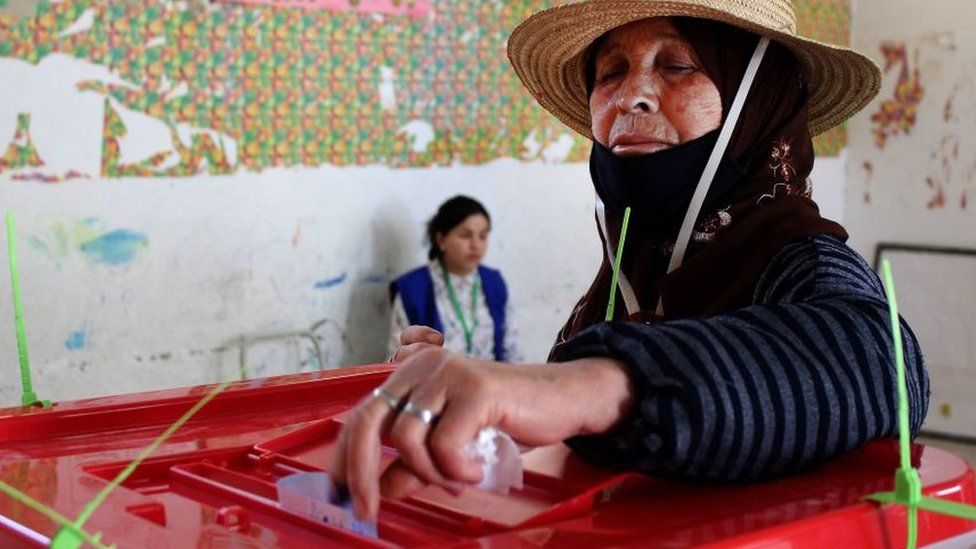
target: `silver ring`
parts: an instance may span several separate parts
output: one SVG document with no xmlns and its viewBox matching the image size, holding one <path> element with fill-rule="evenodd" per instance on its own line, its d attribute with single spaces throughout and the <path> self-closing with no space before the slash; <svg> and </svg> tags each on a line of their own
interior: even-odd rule
<svg viewBox="0 0 976 549">
<path fill-rule="evenodd" d="M 437 420 L 437 416 L 432 410 L 421 408 L 408 401 L 401 411 L 413 415 L 428 426 Z"/>
<path fill-rule="evenodd" d="M 394 410 L 399 410 L 401 406 L 401 399 L 398 399 L 381 387 L 375 387 L 372 392 L 372 396 L 382 400 Z"/>
</svg>

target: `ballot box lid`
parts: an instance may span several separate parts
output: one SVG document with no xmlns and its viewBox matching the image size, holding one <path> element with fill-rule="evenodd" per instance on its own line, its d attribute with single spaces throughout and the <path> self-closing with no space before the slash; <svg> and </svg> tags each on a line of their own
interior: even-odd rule
<svg viewBox="0 0 976 549">
<path fill-rule="evenodd" d="M 701 485 L 605 469 L 589 464 L 560 444 L 523 453 L 524 487 L 503 496 L 470 488 L 458 497 L 432 486 L 402 501 L 383 500 L 374 539 L 284 508 L 277 499 L 276 481 L 293 473 L 329 471 L 346 413 L 391 373 L 389 364 L 235 382 L 222 392 L 156 450 L 104 502 L 85 524 L 86 531 L 99 534 L 106 545 L 168 547 L 349 547 L 485 546 L 489 547 L 696 546 L 723 547 L 782 544 L 794 547 L 870 547 L 905 544 L 907 511 L 901 506 L 883 506 L 863 500 L 867 494 L 891 490 L 898 458 L 896 441 L 878 441 L 805 473 L 773 481 L 730 485 Z M 52 409 L 0 408 L 0 479 L 72 520 L 133 458 L 211 389 L 211 385 L 58 403 Z M 965 461 L 943 450 L 916 445 L 913 452 L 926 495 L 969 504 L 976 503 L 976 477 Z M 44 547 L 59 527 L 43 515 L 0 493 L 0 547 Z M 920 511 L 919 543 L 924 545 L 957 536 L 976 528 L 973 522 Z M 385 466 L 396 459 L 396 451 L 384 440 L 381 461 Z"/>
</svg>

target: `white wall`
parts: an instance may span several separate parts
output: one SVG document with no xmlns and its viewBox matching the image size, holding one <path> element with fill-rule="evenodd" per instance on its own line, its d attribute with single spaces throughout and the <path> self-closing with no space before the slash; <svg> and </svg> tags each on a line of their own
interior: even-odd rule
<svg viewBox="0 0 976 549">
<path fill-rule="evenodd" d="M 55 186 L 4 182 L 0 186 L 1 209 L 17 212 L 21 284 L 37 390 L 43 398 L 63 399 L 208 382 L 237 376 L 241 335 L 276 335 L 310 330 L 318 321 L 329 320 L 315 332 L 328 366 L 368 363 L 383 360 L 387 335 L 387 285 L 393 275 L 423 262 L 422 226 L 443 199 L 461 191 L 483 199 L 495 220 L 487 263 L 501 268 L 509 283 L 527 359 L 543 360 L 557 331 L 596 270 L 601 252 L 592 219 L 592 192 L 585 165 L 528 164 L 505 160 L 479 167 L 391 170 L 384 167 L 270 172 L 229 177 L 168 180 L 73 181 Z M 249 376 L 266 375 L 316 368 L 309 340 L 288 337 L 252 347 L 247 358 Z M 0 295 L 0 404 L 14 404 L 19 394 L 7 268 L 4 262 Z M 80 250 L 80 242 L 120 228 L 146 236 L 146 246 L 135 246 L 133 259 L 115 265 L 104 263 L 105 256 Z"/>
<path fill-rule="evenodd" d="M 855 247 L 872 258 L 879 242 L 942 247 L 976 248 L 976 30 L 976 4 L 970 0 L 943 0 L 939 2 L 918 2 L 914 0 L 859 0 L 855 6 L 852 42 L 886 69 L 880 96 L 850 124 L 850 160 L 848 164 L 847 215 Z M 972 320 L 976 302 L 972 298 L 975 281 L 959 274 L 973 272 L 951 268 L 953 257 L 901 253 L 891 258 L 899 295 L 906 295 L 902 311 L 920 340 L 932 386 L 929 414 L 924 429 L 973 437 L 972 419 L 976 408 L 976 365 L 969 359 L 976 355 Z M 905 117 L 902 125 L 882 125 L 884 104 L 897 122 L 899 112 L 914 112 L 915 120 Z M 887 136 L 883 142 L 876 138 L 879 130 Z M 882 49 L 890 50 L 886 60 Z"/>
<path fill-rule="evenodd" d="M 817 158 L 811 176 L 813 183 L 813 198 L 820 208 L 820 212 L 823 217 L 845 224 L 845 169 L 847 158 L 846 149 L 839 156 L 835 157 L 825 157 Z"/>
<path fill-rule="evenodd" d="M 882 241 L 948 246 L 976 246 L 976 114 L 976 4 L 970 0 L 943 0 L 939 2 L 918 2 L 914 0 L 861 0 L 856 2 L 853 23 L 853 43 L 855 48 L 870 56 L 884 69 L 886 63 L 880 48 L 886 43 L 905 46 L 909 75 L 918 69 L 923 98 L 914 107 L 917 111 L 916 123 L 908 125 L 908 132 L 890 136 L 882 148 L 876 141 L 874 133 L 880 126 L 871 118 L 881 111 L 882 103 L 896 98 L 901 64 L 895 64 L 885 73 L 881 95 L 851 122 L 849 134 L 850 160 L 848 164 L 847 217 L 854 244 L 862 253 L 873 255 L 876 244 Z M 942 205 L 934 202 L 940 187 L 945 201 Z M 964 192 L 969 196 L 967 207 L 961 205 Z"/>
</svg>

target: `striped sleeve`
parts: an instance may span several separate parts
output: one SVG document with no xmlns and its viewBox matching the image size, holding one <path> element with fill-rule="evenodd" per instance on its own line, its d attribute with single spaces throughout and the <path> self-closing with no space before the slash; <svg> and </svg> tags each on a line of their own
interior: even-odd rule
<svg viewBox="0 0 976 549">
<path fill-rule="evenodd" d="M 609 434 L 573 438 L 566 442 L 583 456 L 602 465 L 691 480 L 726 481 L 764 479 L 797 472 L 857 448 L 873 439 L 897 436 L 897 389 L 888 310 L 880 280 L 860 256 L 840 241 L 824 236 L 804 238 L 787 246 L 772 260 L 757 285 L 753 306 L 706 319 L 674 321 L 656 325 L 625 322 L 600 324 L 578 334 L 560 360 L 597 356 L 612 357 L 626 364 L 637 391 L 635 413 Z M 902 320 L 912 436 L 921 428 L 928 405 L 928 381 L 917 339 Z"/>
</svg>

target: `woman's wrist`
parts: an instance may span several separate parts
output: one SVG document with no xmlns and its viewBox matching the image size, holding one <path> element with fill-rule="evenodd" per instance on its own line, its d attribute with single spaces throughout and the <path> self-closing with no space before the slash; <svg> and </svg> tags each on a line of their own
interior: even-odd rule
<svg viewBox="0 0 976 549">
<path fill-rule="evenodd" d="M 560 371 L 559 380 L 562 394 L 567 398 L 566 410 L 571 410 L 580 415 L 577 419 L 579 435 L 602 434 L 613 429 L 632 413 L 635 400 L 635 389 L 626 367 L 622 362 L 607 358 L 587 358 L 554 365 Z"/>
<path fill-rule="evenodd" d="M 601 434 L 612 430 L 631 413 L 635 399 L 633 385 L 625 365 L 618 361 L 606 358 L 589 358 L 560 363 L 526 364 L 512 364 L 455 356 L 455 360 L 487 375 L 481 379 L 489 400 L 498 404 L 496 419 L 503 428 L 514 429 L 520 437 L 520 442 L 532 445 L 543 445 L 579 435 Z"/>
</svg>

